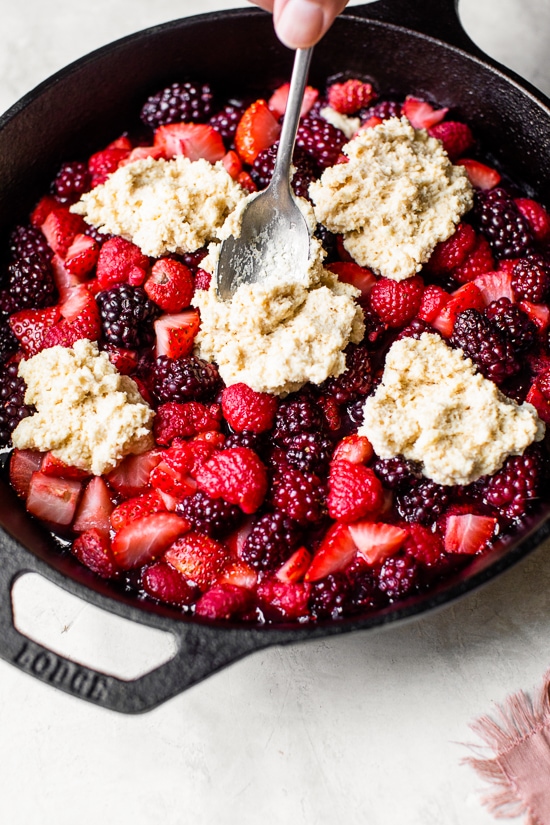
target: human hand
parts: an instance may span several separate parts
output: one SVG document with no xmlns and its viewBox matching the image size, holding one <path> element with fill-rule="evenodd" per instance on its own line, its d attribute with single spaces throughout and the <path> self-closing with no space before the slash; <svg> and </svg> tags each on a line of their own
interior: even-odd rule
<svg viewBox="0 0 550 825">
<path fill-rule="evenodd" d="M 336 17 L 347 5 L 348 0 L 250 0 L 254 3 L 264 9 L 273 13 L 275 30 L 280 40 L 287 46 L 291 48 L 307 48 L 317 43 L 329 28 Z"/>
</svg>

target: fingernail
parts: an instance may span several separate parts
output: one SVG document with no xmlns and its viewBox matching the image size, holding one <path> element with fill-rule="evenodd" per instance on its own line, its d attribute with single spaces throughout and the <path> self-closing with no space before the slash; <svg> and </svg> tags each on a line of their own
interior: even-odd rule
<svg viewBox="0 0 550 825">
<path fill-rule="evenodd" d="M 276 32 L 281 41 L 290 48 L 305 48 L 314 44 L 320 37 L 323 31 L 324 23 L 324 14 L 322 8 L 316 3 L 309 0 L 289 0 L 275 24 Z"/>
</svg>

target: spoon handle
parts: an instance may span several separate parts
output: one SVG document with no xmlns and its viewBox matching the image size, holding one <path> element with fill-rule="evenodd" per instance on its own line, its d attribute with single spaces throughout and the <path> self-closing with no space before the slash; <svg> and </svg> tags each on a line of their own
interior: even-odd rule
<svg viewBox="0 0 550 825">
<path fill-rule="evenodd" d="M 313 47 L 306 49 L 296 49 L 288 97 L 271 185 L 276 186 L 289 184 L 290 178 L 290 168 L 299 121 L 301 108 L 312 55 Z"/>
</svg>

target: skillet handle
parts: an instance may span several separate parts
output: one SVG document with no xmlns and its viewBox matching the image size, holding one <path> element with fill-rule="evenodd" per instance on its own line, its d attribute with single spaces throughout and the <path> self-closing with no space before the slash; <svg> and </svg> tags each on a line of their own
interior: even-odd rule
<svg viewBox="0 0 550 825">
<path fill-rule="evenodd" d="M 63 580 L 48 574 L 48 568 L 8 536 L 4 536 L 0 542 L 0 657 L 43 682 L 81 699 L 105 708 L 124 713 L 138 713 L 150 710 L 238 659 L 271 643 L 253 630 L 211 627 L 194 623 L 176 622 L 144 613 L 144 623 L 172 632 L 177 642 L 177 649 L 173 658 L 151 671 L 133 680 L 124 680 L 73 661 L 24 636 L 15 626 L 12 606 L 11 591 L 17 578 L 27 572 L 37 572 L 63 586 Z M 111 611 L 118 614 L 117 602 L 108 600 Z M 91 590 L 89 601 L 99 603 Z"/>
<path fill-rule="evenodd" d="M 345 13 L 383 22 L 401 26 L 438 39 L 462 49 L 475 56 L 487 59 L 486 54 L 472 41 L 463 28 L 458 14 L 459 0 L 422 0 L 418 2 L 411 0 L 379 0 L 366 5 L 349 7 Z"/>
</svg>

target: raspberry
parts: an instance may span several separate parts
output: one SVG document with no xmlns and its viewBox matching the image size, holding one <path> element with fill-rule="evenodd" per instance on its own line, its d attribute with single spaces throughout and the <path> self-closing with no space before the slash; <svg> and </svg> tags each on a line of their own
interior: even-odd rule
<svg viewBox="0 0 550 825">
<path fill-rule="evenodd" d="M 97 294 L 97 302 L 100 311 L 103 333 L 108 342 L 116 346 L 128 349 L 135 349 L 152 343 L 154 339 L 153 321 L 157 316 L 159 311 L 155 304 L 149 299 L 144 289 L 138 286 L 134 287 L 127 284 L 120 284 Z"/>
<path fill-rule="evenodd" d="M 256 569 L 265 571 L 278 569 L 291 555 L 293 551 L 299 544 L 302 531 L 297 523 L 278 510 L 274 510 L 261 516 L 255 523 L 246 539 L 240 554 L 242 559 Z"/>
<path fill-rule="evenodd" d="M 474 146 L 474 139 L 473 134 L 469 126 L 465 123 L 454 121 L 444 121 L 434 125 L 428 129 L 430 136 L 435 137 L 443 143 L 443 147 L 450 159 L 454 162 Z"/>
<path fill-rule="evenodd" d="M 537 329 L 534 323 L 520 307 L 514 304 L 505 296 L 490 303 L 485 310 L 485 316 L 495 324 L 510 342 L 515 352 L 520 353 L 530 348 L 536 342 L 537 334 Z"/>
<path fill-rule="evenodd" d="M 153 128 L 163 125 L 180 122 L 202 122 L 208 120 L 212 112 L 213 92 L 208 84 L 198 84 L 191 82 L 180 83 L 176 82 L 149 97 L 142 108 L 140 117 L 143 122 Z"/>
<path fill-rule="evenodd" d="M 475 247 L 470 252 L 463 263 L 454 269 L 452 273 L 453 277 L 457 283 L 462 284 L 472 281 L 480 275 L 494 270 L 495 264 L 490 244 L 483 235 L 478 235 Z"/>
<path fill-rule="evenodd" d="M 434 524 L 447 507 L 451 497 L 451 488 L 439 484 L 427 478 L 422 478 L 411 485 L 398 491 L 396 503 L 399 514 L 408 522 L 418 523 L 427 525 Z"/>
<path fill-rule="evenodd" d="M 488 503 L 496 508 L 508 519 L 515 519 L 523 517 L 537 499 L 540 493 L 540 486 L 542 471 L 542 466 L 539 454 L 534 449 L 528 450 L 521 456 L 510 456 L 500 470 L 489 479 L 486 489 L 485 498 Z"/>
<path fill-rule="evenodd" d="M 170 401 L 182 403 L 186 401 L 211 398 L 218 390 L 220 383 L 219 373 L 215 366 L 193 355 L 191 355 L 178 359 L 170 359 L 165 356 L 160 356 L 156 360 L 153 378 L 154 383 L 153 392 L 161 404 Z"/>
<path fill-rule="evenodd" d="M 182 516 L 191 523 L 192 529 L 216 539 L 221 539 L 229 534 L 241 524 L 243 512 L 237 505 L 229 503 L 220 498 L 213 498 L 199 490 L 194 494 L 183 498 L 176 506 L 176 513 Z"/>
<path fill-rule="evenodd" d="M 187 438 L 203 432 L 219 431 L 221 418 L 217 404 L 208 406 L 196 401 L 190 401 L 186 403 L 169 402 L 160 405 L 157 409 L 154 421 L 154 435 L 157 443 L 163 445 L 169 445 L 174 438 Z"/>
<path fill-rule="evenodd" d="M 298 433 L 286 441 L 286 456 L 290 465 L 306 473 L 314 473 L 318 475 L 326 474 L 332 451 L 332 443 L 330 439 L 321 433 Z"/>
<path fill-rule="evenodd" d="M 531 246 L 533 241 L 532 236 L 528 223 L 519 210 L 513 200 L 503 188 L 499 187 L 486 191 L 476 191 L 475 211 L 481 230 L 489 242 L 495 255 L 499 258 L 508 258 L 521 257 Z"/>
<path fill-rule="evenodd" d="M 12 432 L 21 420 L 31 414 L 35 409 L 24 404 L 24 397 L 26 388 L 24 380 L 18 376 L 18 365 L 15 361 L 4 367 L 0 374 L 0 444 L 5 445 L 10 443 Z"/>
<path fill-rule="evenodd" d="M 306 524 L 320 520 L 324 510 L 324 491 L 319 478 L 312 473 L 304 473 L 296 469 L 289 467 L 275 474 L 272 489 L 272 504 L 283 512 L 289 517 L 301 524 Z"/>
<path fill-rule="evenodd" d="M 384 562 L 379 575 L 379 588 L 392 600 L 399 599 L 411 594 L 417 586 L 419 575 L 418 563 L 412 556 L 404 556 L 402 557 L 391 557 Z"/>
<path fill-rule="evenodd" d="M 383 120 L 395 117 L 401 117 L 402 113 L 402 105 L 400 102 L 392 100 L 381 100 L 369 107 L 366 111 L 362 113 L 362 118 L 364 122 L 372 117 L 376 117 Z"/>
<path fill-rule="evenodd" d="M 357 79 L 350 79 L 342 83 L 334 83 L 330 85 L 327 91 L 328 102 L 330 107 L 343 114 L 348 115 L 354 114 L 364 107 L 368 106 L 375 96 L 371 83 L 364 83 Z"/>
<path fill-rule="evenodd" d="M 309 601 L 309 608 L 313 616 L 318 619 L 336 619 L 342 616 L 347 603 L 349 592 L 351 588 L 349 580 L 345 574 L 341 572 L 337 572 L 328 575 L 324 578 L 312 583 Z"/>
<path fill-rule="evenodd" d="M 383 500 L 383 490 L 382 485 L 373 470 L 360 464 L 355 464 L 345 460 L 340 460 L 332 462 L 329 477 L 329 492 L 327 498 L 327 504 L 330 517 L 338 521 L 353 522 L 366 516 L 375 517 L 382 508 Z"/>
<path fill-rule="evenodd" d="M 305 432 L 317 432 L 323 430 L 323 414 L 316 403 L 306 395 L 302 394 L 284 400 L 280 405 L 275 419 L 274 432 L 274 440 L 283 445 L 290 438 L 297 434 Z"/>
<path fill-rule="evenodd" d="M 296 138 L 296 145 L 303 149 L 313 157 L 321 169 L 326 168 L 335 164 L 347 139 L 343 132 L 333 126 L 321 117 L 307 115 L 301 119 Z"/>
<path fill-rule="evenodd" d="M 14 309 L 35 308 L 44 308 L 52 305 L 56 302 L 57 292 L 54 281 L 51 265 L 46 259 L 37 256 L 30 258 L 22 258 L 15 261 L 8 266 L 9 280 L 9 291 L 14 303 Z"/>
<path fill-rule="evenodd" d="M 219 497 L 232 504 L 238 505 L 245 513 L 250 514 L 256 511 L 262 503 L 266 495 L 268 483 L 266 468 L 254 451 L 243 447 L 237 447 L 216 452 L 209 460 L 199 465 L 195 472 L 195 475 L 199 488 L 213 498 Z"/>
<path fill-rule="evenodd" d="M 170 565 L 161 560 L 148 566 L 142 574 L 142 587 L 149 596 L 164 603 L 180 606 L 188 606 L 195 602 L 200 593 L 197 587 L 185 579 L 181 573 Z"/>
<path fill-rule="evenodd" d="M 241 432 L 246 430 L 258 433 L 271 429 L 273 425 L 278 405 L 277 397 L 267 393 L 260 393 L 253 390 L 244 383 L 237 383 L 224 389 L 222 393 L 222 409 L 225 418 L 234 431 Z"/>
<path fill-rule="evenodd" d="M 296 147 L 293 157 L 293 165 L 295 169 L 292 179 L 292 187 L 295 194 L 300 197 L 308 198 L 309 184 L 319 176 L 319 169 L 313 157 L 300 147 Z M 253 180 L 259 189 L 264 189 L 270 182 L 273 174 L 279 141 L 259 153 L 254 161 L 250 173 Z"/>
<path fill-rule="evenodd" d="M 119 236 L 115 236 L 105 241 L 101 247 L 97 262 L 96 273 L 99 287 L 104 290 L 120 283 L 126 283 L 136 286 L 143 284 L 149 267 L 149 260 L 135 244 Z"/>
<path fill-rule="evenodd" d="M 53 183 L 53 188 L 57 198 L 62 203 L 74 203 L 86 192 L 91 188 L 91 176 L 88 170 L 87 163 L 76 161 L 65 163 L 62 165 Z"/>
<path fill-rule="evenodd" d="M 550 235 L 550 215 L 546 209 L 538 202 L 528 198 L 516 198 L 515 203 L 518 208 L 527 221 L 535 240 L 539 243 L 545 243 L 548 239 Z"/>
<path fill-rule="evenodd" d="M 222 619 L 226 621 L 234 617 L 242 617 L 253 605 L 253 594 L 247 588 L 229 584 L 216 584 L 202 595 L 195 605 L 195 615 L 201 617 L 215 620 Z"/>
<path fill-rule="evenodd" d="M 461 266 L 475 247 L 477 238 L 475 230 L 468 224 L 464 223 L 460 223 L 453 234 L 448 239 L 437 244 L 429 260 L 426 265 L 427 270 L 434 273 L 450 273 L 457 267 Z"/>
<path fill-rule="evenodd" d="M 311 587 L 310 583 L 301 583 L 283 582 L 273 578 L 263 580 L 258 586 L 257 593 L 261 609 L 268 620 L 294 620 L 309 616 L 308 603 Z"/>
<path fill-rule="evenodd" d="M 390 327 L 401 327 L 415 316 L 420 306 L 424 287 L 422 277 L 414 276 L 403 281 L 399 282 L 386 278 L 381 278 L 374 284 L 369 297 L 371 307 L 383 322 Z"/>
<path fill-rule="evenodd" d="M 421 476 L 420 472 L 412 462 L 408 461 L 402 457 L 398 456 L 393 458 L 383 459 L 381 458 L 376 460 L 373 465 L 373 470 L 386 488 L 397 490 L 413 483 L 413 479 L 419 479 Z"/>
<path fill-rule="evenodd" d="M 515 297 L 520 300 L 526 300 L 533 303 L 541 303 L 546 299 L 550 290 L 550 267 L 547 260 L 540 254 L 535 254 L 515 262 L 512 272 L 512 287 Z"/>
<path fill-rule="evenodd" d="M 12 232 L 10 238 L 10 250 L 14 260 L 21 259 L 38 259 L 43 260 L 47 265 L 51 260 L 53 253 L 40 229 L 31 225 L 25 226 L 19 225 Z"/>
<path fill-rule="evenodd" d="M 444 554 L 443 542 L 440 535 L 419 524 L 412 523 L 409 528 L 409 535 L 406 539 L 403 548 L 405 553 L 423 564 L 427 566 L 432 566 L 440 562 Z"/>
<path fill-rule="evenodd" d="M 228 143 L 233 142 L 237 126 L 246 108 L 245 104 L 235 101 L 225 105 L 222 110 L 214 115 L 209 119 L 209 123 L 222 137 Z"/>
<path fill-rule="evenodd" d="M 476 309 L 468 309 L 458 315 L 453 329 L 453 333 L 450 340 L 453 345 L 460 348 L 466 356 L 471 358 L 483 375 L 498 384 L 518 372 L 520 367 L 515 357 L 512 345 L 496 324 Z"/>
<path fill-rule="evenodd" d="M 346 403 L 369 394 L 373 385 L 371 357 L 366 347 L 349 344 L 345 351 L 346 365 L 345 371 L 338 376 L 329 378 L 324 382 L 323 389 L 340 404 Z"/>
</svg>

